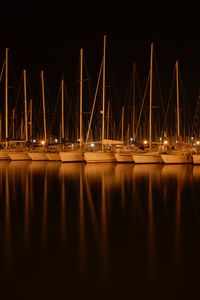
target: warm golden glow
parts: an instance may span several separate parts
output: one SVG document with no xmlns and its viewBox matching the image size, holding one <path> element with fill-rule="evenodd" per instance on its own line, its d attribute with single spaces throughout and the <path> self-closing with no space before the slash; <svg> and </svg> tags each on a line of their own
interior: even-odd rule
<svg viewBox="0 0 200 300">
<path fill-rule="evenodd" d="M 148 143 L 147 139 L 146 141 L 145 139 L 143 142 L 144 145 L 147 145 Z"/>
</svg>

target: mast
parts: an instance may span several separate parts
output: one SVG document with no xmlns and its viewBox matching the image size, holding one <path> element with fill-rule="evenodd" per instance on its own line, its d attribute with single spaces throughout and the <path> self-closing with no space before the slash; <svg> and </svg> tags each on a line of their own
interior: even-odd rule
<svg viewBox="0 0 200 300">
<path fill-rule="evenodd" d="M 0 113 L 0 141 L 2 141 L 2 115 Z"/>
<path fill-rule="evenodd" d="M 149 150 L 151 149 L 152 145 L 152 78 L 153 72 L 152 74 L 153 68 L 153 43 L 151 43 L 151 49 L 150 66 L 150 86 L 149 103 Z"/>
<path fill-rule="evenodd" d="M 33 136 L 32 131 L 33 133 L 32 128 L 32 99 L 30 99 L 29 107 L 30 117 L 30 131 L 29 132 L 31 140 Z"/>
<path fill-rule="evenodd" d="M 81 47 L 80 52 L 80 97 L 79 101 L 80 107 L 80 125 L 79 123 L 80 127 L 80 148 L 82 148 L 83 144 L 83 138 L 82 121 L 82 103 L 83 81 L 83 50 Z"/>
<path fill-rule="evenodd" d="M 28 127 L 27 112 L 27 96 L 26 81 L 26 70 L 23 70 L 24 84 L 24 105 L 25 121 L 25 140 L 27 143 L 28 139 Z"/>
<path fill-rule="evenodd" d="M 15 108 L 13 108 L 12 111 L 12 138 L 14 141 L 15 135 Z"/>
<path fill-rule="evenodd" d="M 124 105 L 122 108 L 122 117 L 121 130 L 121 139 L 123 142 L 124 138 Z"/>
<path fill-rule="evenodd" d="M 8 50 L 10 49 L 6 48 L 6 58 L 5 75 L 5 133 L 6 149 L 8 146 Z"/>
<path fill-rule="evenodd" d="M 45 101 L 44 86 L 44 72 L 42 69 L 41 73 L 42 89 L 42 95 L 43 111 L 43 116 L 44 132 L 44 140 L 45 146 L 47 141 L 46 132 L 46 116 L 45 105 Z"/>
<path fill-rule="evenodd" d="M 105 107 L 105 67 L 106 51 L 106 35 L 104 35 L 104 39 L 103 56 L 103 83 L 102 100 L 102 148 L 103 150 L 104 134 L 105 127 L 104 123 Z"/>
<path fill-rule="evenodd" d="M 178 61 L 176 61 L 176 66 L 175 64 L 176 68 L 176 89 L 177 105 L 177 137 L 181 136 L 180 135 L 180 121 L 179 106 L 179 74 Z"/>
<path fill-rule="evenodd" d="M 132 123 L 133 122 L 132 124 L 133 128 L 132 126 L 132 131 L 133 141 L 135 142 L 135 117 L 136 113 L 135 115 L 135 104 L 136 100 L 135 102 L 136 94 L 136 83 L 135 85 L 136 77 L 136 65 L 134 62 L 133 67 L 133 119 Z"/>
<path fill-rule="evenodd" d="M 109 118 L 110 114 L 110 101 L 108 101 L 107 116 L 107 129 L 106 127 L 107 131 L 106 136 L 108 140 L 109 136 L 109 129 L 110 123 L 109 125 L 110 121 L 109 123 L 110 116 Z"/>
<path fill-rule="evenodd" d="M 61 85 L 61 139 L 64 143 L 64 78 L 62 78 Z"/>
</svg>

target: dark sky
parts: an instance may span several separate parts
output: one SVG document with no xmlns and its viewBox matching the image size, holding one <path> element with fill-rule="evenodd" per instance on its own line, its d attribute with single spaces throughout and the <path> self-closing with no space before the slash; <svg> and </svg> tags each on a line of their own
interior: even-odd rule
<svg viewBox="0 0 200 300">
<path fill-rule="evenodd" d="M 92 76 L 97 76 L 103 49 L 103 34 L 107 33 L 107 42 L 109 49 L 109 56 L 112 62 L 112 69 L 116 90 L 122 104 L 127 90 L 133 63 L 136 63 L 141 80 L 145 81 L 149 69 L 150 53 L 150 43 L 154 42 L 154 52 L 158 66 L 161 84 L 167 96 L 175 63 L 178 58 L 186 92 L 190 101 L 196 101 L 200 84 L 200 24 L 198 13 L 182 13 L 171 10 L 166 10 L 163 4 L 163 11 L 150 10 L 134 9 L 134 4 L 120 13 L 120 6 L 117 12 L 101 14 L 98 8 L 101 3 L 92 8 L 90 13 L 89 6 L 77 11 L 68 9 L 67 2 L 63 3 L 56 2 L 37 5 L 28 1 L 24 3 L 8 4 L 1 12 L 0 20 L 1 56 L 0 62 L 4 60 L 5 47 L 9 47 L 11 57 L 18 69 L 26 68 L 28 72 L 44 69 L 48 76 L 57 77 L 64 71 L 69 82 L 76 71 L 79 54 L 79 48 L 83 47 L 87 64 Z"/>
</svg>

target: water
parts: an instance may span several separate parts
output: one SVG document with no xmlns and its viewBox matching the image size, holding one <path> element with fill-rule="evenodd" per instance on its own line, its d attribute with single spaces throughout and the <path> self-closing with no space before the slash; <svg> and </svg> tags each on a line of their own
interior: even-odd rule
<svg viewBox="0 0 200 300">
<path fill-rule="evenodd" d="M 58 162 L 0 162 L 0 276 L 1 284 L 0 295 L 2 299 L 121 299 L 178 299 L 184 297 L 191 299 L 197 290 L 198 285 L 200 261 L 200 166 L 184 165 L 175 166 L 161 165 L 105 164 L 66 164 Z"/>
</svg>

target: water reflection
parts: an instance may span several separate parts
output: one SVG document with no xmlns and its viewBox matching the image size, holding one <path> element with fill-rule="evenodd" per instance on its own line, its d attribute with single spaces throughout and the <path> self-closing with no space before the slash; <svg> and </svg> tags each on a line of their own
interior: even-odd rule
<svg viewBox="0 0 200 300">
<path fill-rule="evenodd" d="M 48 210 L 47 212 L 48 206 L 48 202 L 47 181 L 47 175 L 45 172 L 44 183 L 43 197 L 42 210 L 42 223 L 41 234 L 42 234 L 41 238 L 42 242 L 42 246 L 43 250 L 45 250 L 47 246 L 47 234 L 48 230 L 47 226 Z"/>
<path fill-rule="evenodd" d="M 148 259 L 149 263 L 150 277 L 151 279 L 155 279 L 155 275 L 156 255 L 155 239 L 154 216 L 153 197 L 152 184 L 152 179 L 151 172 L 149 178 L 148 197 L 148 254 L 149 258 Z"/>
<path fill-rule="evenodd" d="M 63 243 L 67 242 L 66 241 L 66 231 L 67 233 L 66 226 L 66 203 L 67 199 L 66 198 L 66 194 L 64 178 L 63 173 L 61 176 L 61 200 L 60 213 L 60 217 L 61 233 L 61 238 Z"/>
<path fill-rule="evenodd" d="M 79 248 L 80 254 L 80 268 L 81 274 L 84 274 L 85 269 L 86 265 L 86 251 L 85 232 L 85 221 L 84 208 L 84 204 L 83 185 L 83 177 L 81 173 L 79 175 L 79 185 L 80 183 L 79 192 L 79 208 L 80 206 L 79 213 L 79 228 L 80 240 L 79 238 L 80 243 Z"/>
<path fill-rule="evenodd" d="M 5 255 L 6 271 L 9 272 L 11 271 L 11 254 L 12 256 L 11 247 L 11 210 L 10 199 L 9 182 L 8 169 L 6 169 L 5 172 Z"/>
<path fill-rule="evenodd" d="M 30 205 L 29 188 L 29 179 L 27 173 L 25 176 L 25 188 L 24 186 L 25 192 L 25 197 L 24 202 L 25 200 L 24 209 L 24 237 L 25 247 L 28 251 L 29 244 L 29 240 L 30 222 Z"/>
<path fill-rule="evenodd" d="M 66 288 L 66 295 L 70 284 L 74 287 L 84 281 L 84 289 L 91 284 L 97 289 L 99 285 L 110 286 L 115 286 L 115 291 L 120 285 L 125 290 L 132 286 L 141 288 L 149 284 L 155 288 L 160 278 L 174 277 L 172 271 L 176 270 L 176 276 L 180 275 L 180 267 L 183 262 L 183 257 L 189 259 L 184 248 L 193 230 L 199 235 L 199 203 L 198 199 L 200 191 L 199 181 L 200 175 L 200 167 L 188 165 L 171 166 L 167 165 L 101 164 L 72 164 L 41 162 L 6 162 L 2 162 L 0 170 L 0 210 L 1 216 L 0 223 L 2 230 L 2 258 L 8 274 L 16 274 L 15 270 L 20 268 L 19 273 L 22 278 L 26 272 L 31 277 L 37 267 L 40 271 L 41 275 L 37 273 L 38 278 L 47 282 L 50 276 L 54 278 L 53 282 L 56 288 L 60 288 L 61 281 L 65 278 Z M 197 238 L 192 240 L 194 246 L 200 247 Z M 1 270 L 3 276 L 5 270 Z"/>
</svg>

